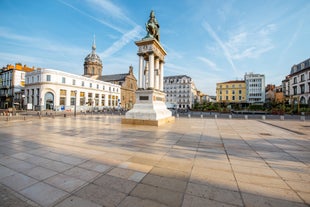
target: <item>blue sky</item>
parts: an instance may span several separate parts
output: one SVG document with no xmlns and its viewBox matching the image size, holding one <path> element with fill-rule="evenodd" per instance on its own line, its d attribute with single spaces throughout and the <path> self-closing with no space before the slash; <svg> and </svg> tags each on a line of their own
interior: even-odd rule
<svg viewBox="0 0 310 207">
<path fill-rule="evenodd" d="M 97 51 L 103 62 L 103 74 L 126 73 L 131 64 L 137 77 L 138 70 L 137 46 L 133 43 L 147 35 L 144 26 L 148 19 L 150 11 L 153 10 L 160 25 L 160 41 L 167 52 L 165 68 L 165 76 L 185 74 L 193 78 L 197 88 L 206 94 L 215 95 L 216 83 L 232 80 L 243 79 L 245 72 L 251 72 L 265 74 L 267 83 L 279 85 L 284 77 L 289 74 L 291 66 L 300 62 L 310 57 L 309 47 L 310 27 L 310 0 L 304 0 L 168 0 L 39 0 L 0 0 L 0 67 L 20 62 L 29 66 L 58 69 L 76 74 L 82 74 L 84 59 L 90 52 L 94 34 L 96 38 Z"/>
</svg>

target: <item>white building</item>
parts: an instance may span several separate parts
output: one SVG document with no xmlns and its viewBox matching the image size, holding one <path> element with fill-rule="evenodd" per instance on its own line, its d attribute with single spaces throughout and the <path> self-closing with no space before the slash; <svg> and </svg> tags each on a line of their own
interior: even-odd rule
<svg viewBox="0 0 310 207">
<path fill-rule="evenodd" d="M 25 80 L 25 76 L 26 72 L 33 71 L 34 67 L 30 68 L 25 65 L 24 66 L 20 63 L 16 63 L 15 66 L 10 64 L 0 69 L 0 108 L 5 109 L 14 107 L 18 109 L 21 109 L 21 105 L 23 105 L 23 98 Z"/>
<path fill-rule="evenodd" d="M 32 72 L 26 73 L 25 96 L 25 101 L 28 109 L 39 110 L 45 110 L 49 109 L 58 110 L 73 110 L 76 103 L 77 111 L 86 110 L 90 107 L 118 107 L 120 100 L 121 86 L 114 84 L 86 77 L 51 69 L 38 69 Z"/>
<path fill-rule="evenodd" d="M 166 94 L 166 103 L 169 105 L 174 105 L 177 107 L 175 108 L 184 109 L 192 108 L 197 97 L 197 90 L 193 81 L 192 78 L 186 75 L 181 75 L 177 76 L 170 76 L 164 77 L 164 91 Z"/>
<path fill-rule="evenodd" d="M 265 75 L 261 74 L 246 73 L 244 77 L 244 78 L 246 85 L 246 102 L 249 103 L 264 103 L 265 101 Z"/>
<path fill-rule="evenodd" d="M 284 90 L 283 91 L 285 96 L 289 98 L 291 104 L 292 100 L 294 104 L 300 103 L 301 104 L 310 104 L 310 94 L 309 96 L 310 90 L 310 58 L 296 65 L 292 65 L 290 73 L 286 78 L 286 82 L 285 80 L 283 86 Z"/>
</svg>

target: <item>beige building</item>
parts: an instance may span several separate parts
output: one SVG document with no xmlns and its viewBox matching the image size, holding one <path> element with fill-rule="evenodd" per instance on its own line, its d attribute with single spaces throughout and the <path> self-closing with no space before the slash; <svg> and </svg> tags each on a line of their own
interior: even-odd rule
<svg viewBox="0 0 310 207">
<path fill-rule="evenodd" d="M 219 83 L 217 83 L 216 92 L 216 101 L 222 103 L 242 103 L 246 102 L 246 85 L 244 80 L 237 80 L 235 81 L 231 81 Z"/>
<path fill-rule="evenodd" d="M 136 97 L 135 93 L 138 87 L 137 86 L 137 81 L 133 73 L 133 67 L 131 66 L 130 65 L 128 73 L 120 74 L 106 75 L 102 77 L 103 81 L 112 83 L 117 84 L 121 86 L 121 107 L 126 110 L 131 109 L 136 102 Z"/>
</svg>

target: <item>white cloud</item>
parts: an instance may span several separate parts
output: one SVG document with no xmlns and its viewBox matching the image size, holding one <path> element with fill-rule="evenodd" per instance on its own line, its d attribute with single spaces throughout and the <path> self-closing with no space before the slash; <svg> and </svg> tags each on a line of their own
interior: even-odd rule
<svg viewBox="0 0 310 207">
<path fill-rule="evenodd" d="M 259 57 L 263 54 L 274 48 L 274 46 L 271 39 L 271 35 L 276 29 L 276 25 L 274 24 L 268 24 L 259 29 L 252 30 L 248 29 L 243 29 L 229 36 L 228 40 L 224 43 L 226 47 L 230 50 L 232 59 L 237 60 L 248 58 L 255 58 Z"/>
<path fill-rule="evenodd" d="M 135 24 L 131 19 L 129 19 L 122 9 L 118 6 L 112 3 L 111 1 L 107 0 L 88 0 L 88 1 L 93 8 L 101 10 L 104 13 L 114 18 L 119 19 L 126 22 L 132 24 L 130 25 L 136 26 L 136 22 Z"/>
<path fill-rule="evenodd" d="M 215 63 L 208 59 L 204 57 L 199 57 L 201 56 L 198 57 L 196 58 L 207 64 L 209 68 L 215 71 L 220 71 L 220 70 Z"/>
<path fill-rule="evenodd" d="M 233 61 L 232 55 L 231 55 L 229 50 L 225 44 L 219 37 L 208 23 L 207 21 L 204 21 L 202 25 L 203 25 L 204 28 L 209 34 L 219 45 L 223 51 L 226 59 L 228 61 L 232 68 L 236 75 L 238 72 Z"/>
<path fill-rule="evenodd" d="M 140 26 L 136 26 L 136 27 L 123 35 L 120 39 L 113 43 L 111 47 L 110 47 L 102 53 L 99 55 L 104 58 L 107 57 L 108 57 L 115 53 L 121 49 L 130 42 L 134 39 L 135 39 L 141 36 L 141 32 L 143 31 L 141 27 Z"/>
</svg>

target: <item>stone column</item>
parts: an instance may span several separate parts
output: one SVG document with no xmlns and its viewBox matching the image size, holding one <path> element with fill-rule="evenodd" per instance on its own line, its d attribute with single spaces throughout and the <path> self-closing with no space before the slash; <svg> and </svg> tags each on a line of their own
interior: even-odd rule
<svg viewBox="0 0 310 207">
<path fill-rule="evenodd" d="M 155 89 L 159 89 L 159 75 L 158 77 L 159 73 L 159 59 L 160 58 L 156 57 L 155 62 L 155 78 L 154 79 L 155 83 L 154 86 L 155 84 Z"/>
<path fill-rule="evenodd" d="M 139 77 L 138 84 L 138 88 L 144 88 L 143 85 L 143 71 L 144 67 L 143 69 L 144 57 L 141 55 L 139 55 Z"/>
<path fill-rule="evenodd" d="M 145 63 L 144 75 L 143 78 L 143 87 L 145 90 L 148 86 L 148 76 L 149 72 L 148 65 L 149 64 L 147 60 Z"/>
<path fill-rule="evenodd" d="M 154 53 L 150 53 L 149 56 L 149 76 L 148 80 L 149 84 L 148 83 L 148 88 L 152 88 L 153 90 L 154 86 Z"/>
<path fill-rule="evenodd" d="M 159 81 L 159 90 L 163 91 L 164 83 L 164 69 L 163 65 L 164 67 L 164 63 L 162 60 L 160 63 Z"/>
</svg>

